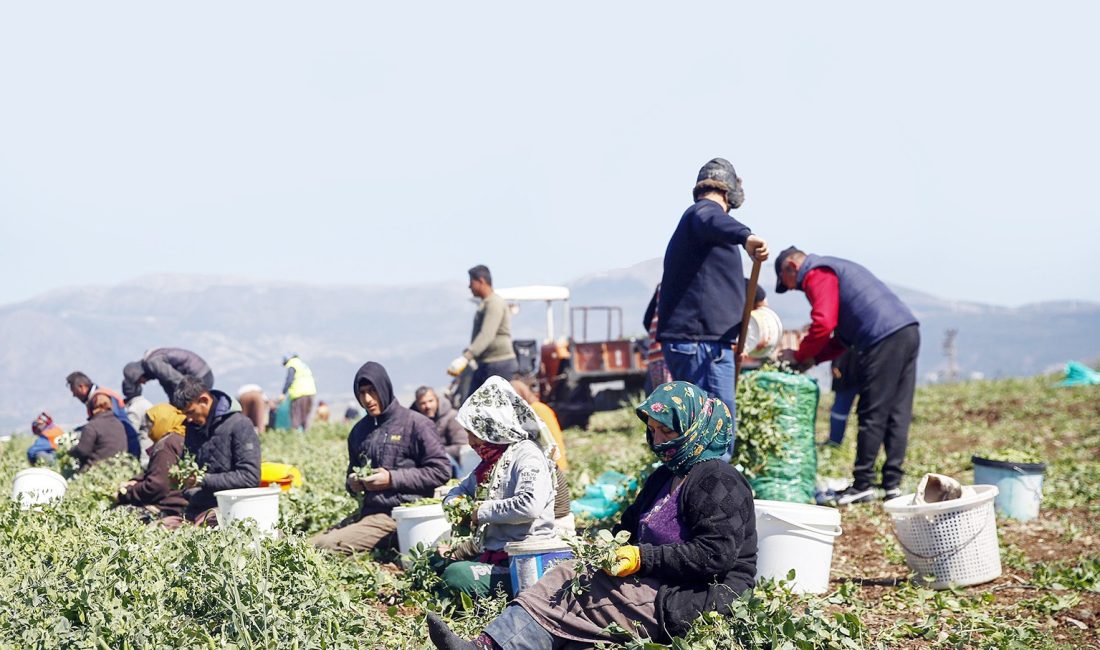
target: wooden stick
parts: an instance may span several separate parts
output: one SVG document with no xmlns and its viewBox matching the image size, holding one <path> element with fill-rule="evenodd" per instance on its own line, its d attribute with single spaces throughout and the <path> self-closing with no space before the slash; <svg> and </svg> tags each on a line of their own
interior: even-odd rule
<svg viewBox="0 0 1100 650">
<path fill-rule="evenodd" d="M 737 342 L 735 353 L 735 387 L 739 380 L 742 363 L 742 358 L 750 320 L 755 298 L 761 266 L 761 262 L 754 258 L 751 274 L 746 292 L 744 309 L 740 332 Z"/>
</svg>

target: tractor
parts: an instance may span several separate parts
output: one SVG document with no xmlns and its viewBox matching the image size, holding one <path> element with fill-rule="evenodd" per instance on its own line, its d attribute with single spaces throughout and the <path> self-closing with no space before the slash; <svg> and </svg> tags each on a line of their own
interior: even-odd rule
<svg viewBox="0 0 1100 650">
<path fill-rule="evenodd" d="M 646 377 L 644 340 L 623 337 L 623 314 L 620 306 L 592 306 L 570 307 L 570 289 L 560 286 L 525 286 L 497 290 L 498 294 L 508 302 L 514 314 L 518 313 L 522 303 L 545 302 L 546 316 L 546 335 L 541 341 L 534 339 L 515 339 L 513 343 L 519 367 L 519 374 L 556 413 L 563 427 L 585 426 L 592 412 L 616 409 L 643 391 Z M 453 382 L 449 394 L 453 403 L 458 407 L 468 393 L 470 370 Z M 559 304 L 566 329 L 564 336 L 555 336 L 555 308 Z M 606 325 L 605 336 L 589 339 L 590 324 L 594 333 L 598 325 Z"/>
</svg>

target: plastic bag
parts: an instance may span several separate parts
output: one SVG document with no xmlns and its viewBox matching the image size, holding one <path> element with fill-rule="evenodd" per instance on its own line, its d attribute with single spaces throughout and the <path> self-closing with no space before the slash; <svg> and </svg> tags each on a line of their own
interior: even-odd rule
<svg viewBox="0 0 1100 650">
<path fill-rule="evenodd" d="M 770 457 L 760 475 L 749 480 L 756 499 L 806 503 L 814 503 L 817 462 L 815 439 L 816 414 L 820 392 L 816 381 L 804 375 L 772 371 L 760 371 L 744 375 L 741 381 L 754 381 L 774 395 L 780 426 L 788 438 L 780 457 Z"/>
</svg>

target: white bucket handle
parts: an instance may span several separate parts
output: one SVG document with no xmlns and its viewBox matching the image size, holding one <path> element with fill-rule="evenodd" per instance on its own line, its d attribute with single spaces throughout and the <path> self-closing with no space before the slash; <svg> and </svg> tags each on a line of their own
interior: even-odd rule
<svg viewBox="0 0 1100 650">
<path fill-rule="evenodd" d="M 897 534 L 895 529 L 895 537 L 904 550 L 908 553 L 916 557 L 926 560 L 935 560 L 954 556 L 972 543 L 985 531 L 989 524 L 990 519 L 986 518 L 981 528 L 970 538 L 951 551 L 932 555 L 924 555 L 911 550 Z"/>
<path fill-rule="evenodd" d="M 835 538 L 842 534 L 842 528 L 839 524 L 835 526 L 835 530 L 825 530 L 808 526 L 788 519 L 769 511 L 765 511 L 763 514 L 771 517 L 792 526 L 812 533 L 819 534 Z"/>
<path fill-rule="evenodd" d="M 1043 496 L 1041 486 L 1037 488 L 1031 488 L 1025 483 L 1023 486 L 1025 490 L 1037 496 L 1040 501 L 1043 501 Z M 1026 472 L 1016 465 L 1012 469 L 1022 476 L 1028 476 L 1034 474 Z"/>
</svg>

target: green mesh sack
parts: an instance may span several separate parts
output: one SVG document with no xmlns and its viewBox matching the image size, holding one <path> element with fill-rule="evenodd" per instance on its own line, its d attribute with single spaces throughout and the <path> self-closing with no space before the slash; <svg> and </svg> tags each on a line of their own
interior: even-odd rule
<svg viewBox="0 0 1100 650">
<path fill-rule="evenodd" d="M 772 371 L 758 371 L 743 375 L 740 382 L 753 382 L 738 392 L 738 445 L 742 444 L 742 430 L 749 438 L 753 435 L 772 435 L 777 428 L 780 437 L 771 444 L 753 444 L 751 440 L 744 440 L 751 451 L 763 456 L 750 465 L 746 474 L 757 499 L 814 504 L 816 470 L 815 421 L 820 392 L 816 381 L 804 375 Z M 770 419 L 775 426 L 769 426 L 760 419 Z M 747 397 L 744 410 L 741 403 L 743 394 Z"/>
</svg>

